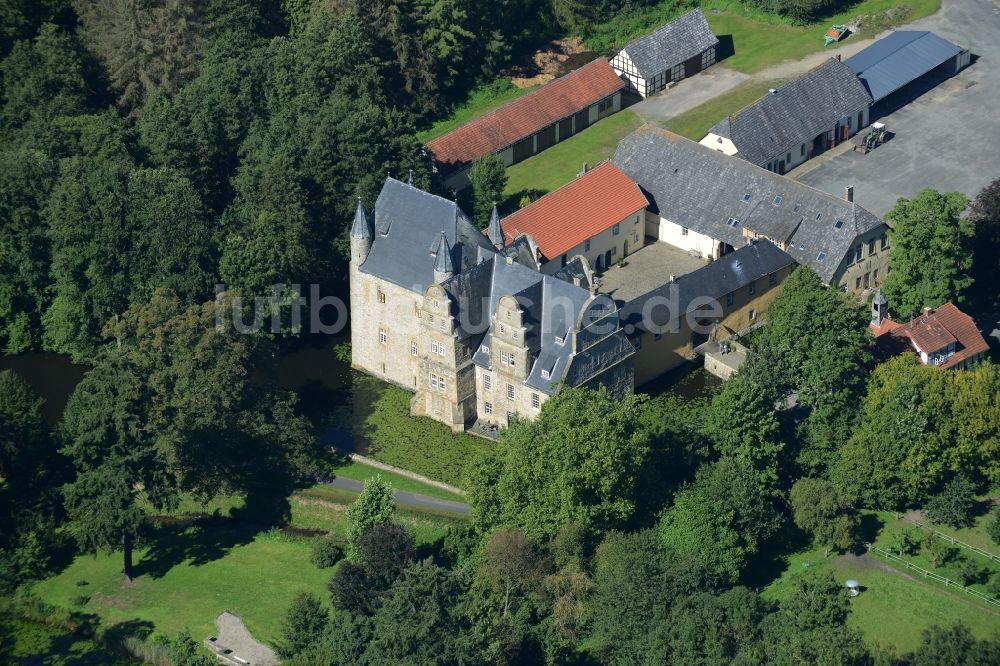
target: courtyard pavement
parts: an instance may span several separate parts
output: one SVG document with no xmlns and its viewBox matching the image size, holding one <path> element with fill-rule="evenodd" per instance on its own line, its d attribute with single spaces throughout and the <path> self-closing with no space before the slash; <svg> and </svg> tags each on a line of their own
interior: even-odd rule
<svg viewBox="0 0 1000 666">
<path fill-rule="evenodd" d="M 894 134 L 891 140 L 866 155 L 847 151 L 797 176 L 801 182 L 841 197 L 846 185 L 855 186 L 855 201 L 877 215 L 884 215 L 900 197 L 909 197 L 925 187 L 946 191 L 960 191 L 972 198 L 987 184 L 1000 176 L 1000 117 L 997 112 L 1000 95 L 1000 3 L 996 0 L 946 0 L 940 12 L 904 27 L 909 30 L 930 30 L 972 52 L 974 62 L 960 73 L 927 90 L 904 90 L 895 110 L 878 119 Z M 906 98 L 922 92 L 915 100 Z"/>
<path fill-rule="evenodd" d="M 599 277 L 600 292 L 609 295 L 616 301 L 625 303 L 645 294 L 669 282 L 671 277 L 679 277 L 707 265 L 707 261 L 663 242 L 652 240 L 647 237 L 647 245 L 627 257 L 623 266 L 613 266 Z"/>
</svg>

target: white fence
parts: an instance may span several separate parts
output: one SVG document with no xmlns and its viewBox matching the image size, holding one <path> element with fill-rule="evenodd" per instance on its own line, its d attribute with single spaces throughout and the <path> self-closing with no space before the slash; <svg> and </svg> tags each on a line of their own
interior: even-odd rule
<svg viewBox="0 0 1000 666">
<path fill-rule="evenodd" d="M 1000 555 L 996 555 L 975 546 L 966 543 L 946 534 L 932 528 L 918 521 L 906 519 L 908 522 L 921 529 L 926 530 L 932 533 L 936 536 L 947 542 L 972 551 L 992 561 L 1000 561 Z"/>
<path fill-rule="evenodd" d="M 907 569 L 920 574 L 925 578 L 929 578 L 943 584 L 947 587 L 953 587 L 966 593 L 995 608 L 1000 608 L 1000 601 L 982 593 L 965 586 L 957 582 L 911 563 L 906 560 L 895 555 L 886 550 L 866 542 L 865 545 L 870 553 L 876 554 L 892 562 L 900 565 Z"/>
</svg>

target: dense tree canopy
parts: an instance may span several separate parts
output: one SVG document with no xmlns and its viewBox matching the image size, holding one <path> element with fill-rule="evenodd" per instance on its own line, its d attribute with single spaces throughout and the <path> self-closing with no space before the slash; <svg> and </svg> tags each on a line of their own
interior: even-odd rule
<svg viewBox="0 0 1000 666">
<path fill-rule="evenodd" d="M 875 370 L 869 383 L 860 424 L 840 451 L 833 470 L 833 479 L 844 493 L 868 507 L 893 508 L 924 499 L 956 474 L 962 473 L 981 482 L 994 483 L 1000 470 L 1000 412 L 997 407 L 1000 390 L 1000 372 L 994 364 L 986 363 L 972 371 L 942 372 L 937 368 L 923 365 L 911 354 L 892 359 Z"/>
<path fill-rule="evenodd" d="M 941 193 L 931 189 L 923 189 L 913 199 L 901 198 L 885 217 L 893 229 L 890 257 L 892 270 L 885 282 L 884 289 L 891 310 L 902 318 L 921 311 L 925 307 L 935 308 L 948 301 L 963 303 L 966 291 L 972 283 L 973 252 L 972 242 L 975 231 L 973 223 L 962 215 L 969 203 L 969 199 L 959 192 Z"/>
<path fill-rule="evenodd" d="M 620 400 L 613 400 L 603 388 L 598 391 L 566 388 L 544 403 L 536 421 L 518 421 L 504 431 L 502 448 L 497 451 L 497 462 L 484 464 L 474 482 L 471 496 L 480 522 L 494 518 L 502 524 L 519 527 L 530 536 L 553 535 L 564 525 L 574 521 L 594 531 L 625 526 L 633 516 L 641 491 L 648 480 L 644 465 L 650 454 L 650 436 L 637 422 L 642 398 L 633 395 Z"/>
</svg>

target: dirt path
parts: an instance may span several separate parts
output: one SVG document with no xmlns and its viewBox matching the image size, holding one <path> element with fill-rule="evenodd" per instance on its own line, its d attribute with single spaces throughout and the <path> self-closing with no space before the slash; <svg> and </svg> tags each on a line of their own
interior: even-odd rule
<svg viewBox="0 0 1000 666">
<path fill-rule="evenodd" d="M 232 655 L 254 666 L 276 666 L 279 662 L 274 651 L 265 645 L 255 640 L 246 628 L 241 618 L 235 614 L 225 611 L 216 618 L 215 622 L 218 632 L 215 642 L 207 639 L 206 643 L 212 650 L 232 650 Z"/>
</svg>

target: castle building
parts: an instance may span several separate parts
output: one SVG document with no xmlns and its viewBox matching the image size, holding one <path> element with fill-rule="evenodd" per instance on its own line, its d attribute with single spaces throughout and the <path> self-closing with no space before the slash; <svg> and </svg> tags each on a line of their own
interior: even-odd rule
<svg viewBox="0 0 1000 666">
<path fill-rule="evenodd" d="M 537 251 L 526 237 L 505 245 L 496 214 L 486 234 L 480 232 L 455 202 L 427 193 L 409 184 L 388 177 L 369 217 L 359 200 L 351 233 L 350 287 L 352 366 L 415 392 L 410 412 L 431 417 L 460 432 L 474 423 L 505 425 L 516 415 L 533 418 L 560 386 L 607 386 L 614 394 L 623 395 L 633 390 L 632 357 L 635 351 L 622 331 L 615 302 L 593 292 L 587 262 L 577 257 L 552 276 L 538 272 Z"/>
</svg>

